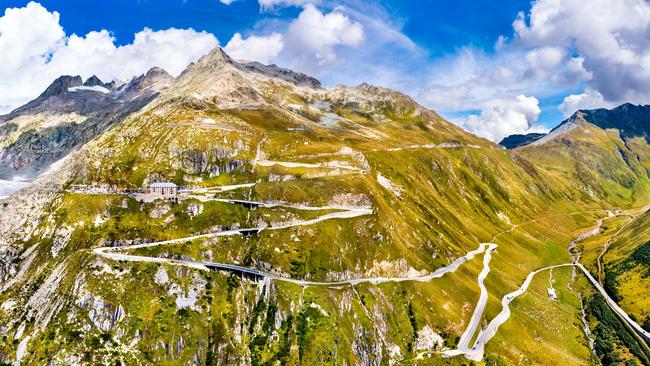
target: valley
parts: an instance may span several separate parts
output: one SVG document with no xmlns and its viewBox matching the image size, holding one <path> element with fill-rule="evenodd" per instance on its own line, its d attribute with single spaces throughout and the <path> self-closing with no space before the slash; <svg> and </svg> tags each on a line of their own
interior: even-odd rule
<svg viewBox="0 0 650 366">
<path fill-rule="evenodd" d="M 70 119 L 59 109 L 61 100 L 112 110 L 124 95 L 80 89 L 76 78 L 59 79 L 77 86 L 43 94 L 38 100 L 3 118 L 0 131 L 11 131 L 11 144 L 2 146 L 4 176 L 33 173 L 34 183 L 0 202 L 4 210 L 0 224 L 0 361 L 30 364 L 254 364 L 420 364 L 598 364 L 604 356 L 644 363 L 649 354 L 639 336 L 647 335 L 645 303 L 637 303 L 628 281 L 643 283 L 645 226 L 650 190 L 647 166 L 648 146 L 640 137 L 593 124 L 588 113 L 579 112 L 545 136 L 510 150 L 464 131 L 402 93 L 371 85 L 325 88 L 317 80 L 289 70 L 234 60 L 218 47 L 172 79 L 156 69 L 131 82 L 134 103 L 108 122 L 94 110 L 65 137 L 65 152 L 56 147 L 56 155 L 33 155 L 31 138 L 46 139 L 50 115 Z M 149 192 L 156 182 L 179 188 L 172 197 L 157 197 Z M 7 157 L 18 157 L 29 163 L 13 165 Z M 612 295 L 615 286 L 623 300 Z M 57 160 L 56 170 L 45 167 Z M 609 338 L 614 347 L 602 348 Z"/>
</svg>

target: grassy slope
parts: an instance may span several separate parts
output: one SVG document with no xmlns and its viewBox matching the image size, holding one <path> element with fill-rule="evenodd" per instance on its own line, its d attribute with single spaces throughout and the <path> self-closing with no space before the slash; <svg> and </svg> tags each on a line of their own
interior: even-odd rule
<svg viewBox="0 0 650 366">
<path fill-rule="evenodd" d="M 603 257 L 606 273 L 610 276 L 610 280 L 613 285 L 608 290 L 614 290 L 620 300 L 619 304 L 634 317 L 641 324 L 648 328 L 650 316 L 650 295 L 647 290 L 650 286 L 649 266 L 638 259 L 641 251 L 650 240 L 650 214 L 644 213 L 626 227 L 614 238 L 608 251 Z"/>
<path fill-rule="evenodd" d="M 278 109 L 258 111 L 227 111 L 188 105 L 164 104 L 130 119 L 91 144 L 76 182 L 138 187 L 147 178 L 163 178 L 186 184 L 188 176 L 204 178 L 202 184 L 260 182 L 253 190 L 230 193 L 234 196 L 322 205 L 342 194 L 363 194 L 372 204 L 375 214 L 347 221 L 339 220 L 246 238 L 238 237 L 145 250 L 148 255 L 183 255 L 199 259 L 211 252 L 212 259 L 266 267 L 297 277 L 324 279 L 344 274 L 363 275 L 385 261 L 395 269 L 399 260 L 418 270 L 432 271 L 509 228 L 508 220 L 515 224 L 537 220 L 493 240 L 500 245 L 492 260 L 492 272 L 486 281 L 490 294 L 486 318 L 491 319 L 500 309 L 500 297 L 516 288 L 530 271 L 546 265 L 569 262 L 568 242 L 612 205 L 629 206 L 641 201 L 647 184 L 617 157 L 603 156 L 603 146 L 613 148 L 606 135 L 593 146 L 584 141 L 576 154 L 594 156 L 594 160 L 558 167 L 566 159 L 566 151 L 510 153 L 463 132 L 436 117 L 413 117 L 412 111 L 382 110 L 392 120 L 380 123 L 347 106 L 335 106 L 338 113 L 354 122 L 348 129 L 327 129 Z M 114 270 L 129 272 L 118 282 L 115 273 L 99 273 L 90 266 L 96 258 L 85 250 L 105 239 L 166 239 L 210 230 L 213 226 L 250 225 L 260 219 L 277 217 L 278 212 L 250 211 L 238 206 L 209 203 L 196 219 L 185 214 L 186 201 L 158 220 L 148 217 L 154 205 L 122 204 L 122 198 L 65 194 L 56 212 L 54 225 L 78 225 L 61 257 L 70 256 L 83 273 L 88 291 L 101 295 L 113 306 L 122 305 L 128 315 L 118 328 L 125 330 L 124 339 L 133 339 L 137 330 L 144 334 L 135 351 L 123 356 L 163 364 L 189 361 L 193 356 L 225 360 L 247 357 L 260 362 L 279 360 L 295 364 L 356 362 L 367 357 L 389 358 L 384 343 L 400 346 L 402 363 L 412 363 L 415 332 L 428 325 L 444 336 L 447 346 L 453 346 L 468 320 L 478 295 L 476 276 L 481 269 L 481 256 L 456 273 L 428 283 L 409 283 L 336 289 L 304 288 L 276 283 L 270 297 L 260 301 L 256 284 L 224 274 L 209 274 L 169 267 L 171 281 L 187 288 L 197 276 L 212 283 L 197 302 L 202 311 L 176 311 L 173 295 L 152 281 L 157 265 L 141 263 L 115 264 Z M 562 361 L 578 363 L 589 359 L 576 324 L 562 325 L 577 310 L 574 295 L 561 290 L 559 304 L 547 301 L 541 275 L 521 303 L 515 302 L 513 318 L 488 346 L 488 354 L 498 354 L 511 363 Z M 296 156 L 338 152 L 344 145 L 364 154 L 370 173 L 323 177 L 309 176 L 310 171 L 278 167 L 253 169 L 250 164 L 260 143 L 269 160 L 315 162 L 333 159 L 359 165 L 351 156 L 300 158 Z M 63 312 L 54 320 L 52 340 L 32 347 L 31 361 L 46 357 L 57 340 L 70 338 L 69 351 L 96 361 L 102 353 L 91 350 L 104 347 L 100 331 L 83 329 L 88 310 L 81 309 L 70 325 Z M 479 146 L 390 151 L 386 148 L 446 142 Z M 40 245 L 38 263 L 50 269 L 56 262 L 48 258 L 50 244 L 46 239 Z M 378 172 L 403 190 L 399 197 L 381 186 L 376 179 Z M 229 174 L 210 174 L 236 159 L 244 164 Z M 268 182 L 270 175 L 293 175 L 296 179 L 282 183 Z M 535 326 L 541 314 L 556 314 L 555 321 Z M 97 216 L 110 212 L 109 221 L 96 227 L 92 223 Z M 70 272 L 61 291 L 71 291 L 75 273 Z M 222 129 L 201 124 L 203 118 L 214 118 Z M 180 352 L 169 351 L 182 335 L 185 343 Z M 558 289 L 566 282 L 567 273 L 558 270 Z M 369 131 L 387 136 L 379 140 L 361 136 Z M 555 331 L 571 345 L 559 348 Z M 309 218 L 304 212 L 285 212 L 296 217 Z M 19 294 L 12 291 L 1 295 L 0 301 Z M 435 356 L 422 362 L 435 364 L 443 361 Z M 15 350 L 17 344 L 3 343 L 7 352 Z M 38 284 L 42 280 L 35 277 L 25 282 Z M 304 125 L 306 131 L 286 131 Z M 212 345 L 223 346 L 218 356 Z M 109 332 L 116 339 L 120 329 Z M 33 238 L 24 248 L 41 239 Z M 584 193 L 587 186 L 595 195 Z"/>
</svg>

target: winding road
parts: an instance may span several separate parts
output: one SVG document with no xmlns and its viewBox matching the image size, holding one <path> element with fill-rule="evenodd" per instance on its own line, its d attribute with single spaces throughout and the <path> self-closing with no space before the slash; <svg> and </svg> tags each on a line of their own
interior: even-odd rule
<svg viewBox="0 0 650 366">
<path fill-rule="evenodd" d="M 278 230 L 293 227 L 311 225 L 328 220 L 349 219 L 372 214 L 373 210 L 369 207 L 356 207 L 335 205 L 316 207 L 300 205 L 294 205 L 278 202 L 266 202 L 230 199 L 208 198 L 204 196 L 189 196 L 203 200 L 212 200 L 234 204 L 243 204 L 252 207 L 284 207 L 310 211 L 333 210 L 339 211 L 324 214 L 316 218 L 283 225 L 235 229 L 156 242 L 114 247 L 100 247 L 92 250 L 95 254 L 112 260 L 161 263 L 185 266 L 202 270 L 225 270 L 262 278 L 296 284 L 302 286 L 326 286 L 331 287 L 352 286 L 364 283 L 378 284 L 389 282 L 417 281 L 424 282 L 441 277 L 448 273 L 456 271 L 459 267 L 479 254 L 483 254 L 483 270 L 478 274 L 477 282 L 480 289 L 480 295 L 471 318 L 455 349 L 444 349 L 441 354 L 448 357 L 463 355 L 468 359 L 478 361 L 483 359 L 485 346 L 496 333 L 501 325 L 507 321 L 511 313 L 509 304 L 526 292 L 535 275 L 543 271 L 563 267 L 575 267 L 580 269 L 592 284 L 605 298 L 608 305 L 618 315 L 646 342 L 650 343 L 650 335 L 635 322 L 610 298 L 597 280 L 576 260 L 572 263 L 559 264 L 538 269 L 529 273 L 520 287 L 516 290 L 504 296 L 501 301 L 502 311 L 490 321 L 485 329 L 479 329 L 479 325 L 484 313 L 489 294 L 484 282 L 490 271 L 490 263 L 492 255 L 499 245 L 492 243 L 480 243 L 478 248 L 469 252 L 448 265 L 426 275 L 402 277 L 376 277 L 358 278 L 335 281 L 311 281 L 291 278 L 279 274 L 248 267 L 225 263 L 184 260 L 127 254 L 122 252 L 129 250 L 189 242 L 195 240 L 222 236 L 254 234 L 266 230 Z M 571 243 L 573 247 L 579 241 L 598 232 L 603 220 L 599 220 L 597 228 L 579 237 Z M 527 223 L 522 223 L 494 236 L 493 241 L 499 236 Z M 228 186 L 234 188 L 252 187 L 254 183 Z M 300 164 L 304 167 L 323 167 L 323 165 Z M 470 347 L 470 342 L 478 328 L 478 334 L 474 342 Z M 211 188 L 201 188 L 207 192 Z"/>
<path fill-rule="evenodd" d="M 328 213 L 313 219 L 284 225 L 235 229 L 169 240 L 123 246 L 105 247 L 99 247 L 92 250 L 96 254 L 113 260 L 164 263 L 176 265 L 182 265 L 205 270 L 224 270 L 296 284 L 303 286 L 330 286 L 353 285 L 364 283 L 378 284 L 388 282 L 416 281 L 425 282 L 441 277 L 447 273 L 454 272 L 467 261 L 484 252 L 487 247 L 490 252 L 496 245 L 494 244 L 480 244 L 478 248 L 457 259 L 450 264 L 426 275 L 406 277 L 371 277 L 324 282 L 300 280 L 253 268 L 218 262 L 206 262 L 134 255 L 122 253 L 123 251 L 189 242 L 195 240 L 222 236 L 243 235 L 260 232 L 264 230 L 278 230 L 292 227 L 312 225 L 326 220 L 339 219 L 347 219 L 372 214 L 372 209 L 365 207 L 352 207 L 336 205 L 315 207 L 298 205 L 291 205 L 274 202 L 269 203 L 254 201 L 223 199 L 212 199 L 216 201 L 238 204 L 247 204 L 260 207 L 285 207 L 303 210 L 343 210 L 338 212 Z"/>
</svg>

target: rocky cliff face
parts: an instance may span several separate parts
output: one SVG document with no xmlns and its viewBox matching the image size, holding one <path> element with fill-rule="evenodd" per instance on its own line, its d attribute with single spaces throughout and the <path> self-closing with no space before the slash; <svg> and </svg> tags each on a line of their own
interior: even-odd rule
<svg viewBox="0 0 650 366">
<path fill-rule="evenodd" d="M 640 137 L 645 138 L 647 142 L 650 137 L 650 105 L 635 105 L 630 103 L 626 103 L 610 110 L 605 109 L 583 110 L 576 112 L 583 114 L 585 120 L 604 129 L 614 128 L 619 130 L 624 138 Z"/>
<path fill-rule="evenodd" d="M 31 180 L 46 170 L 53 163 L 63 158 L 106 130 L 114 126 L 128 116 L 143 108 L 171 83 L 172 78 L 161 69 L 155 69 L 117 88 L 114 83 L 104 83 L 94 75 L 83 83 L 80 77 L 63 76 L 54 81 L 39 97 L 5 116 L 0 117 L 0 179 L 10 179 L 14 177 Z"/>
</svg>

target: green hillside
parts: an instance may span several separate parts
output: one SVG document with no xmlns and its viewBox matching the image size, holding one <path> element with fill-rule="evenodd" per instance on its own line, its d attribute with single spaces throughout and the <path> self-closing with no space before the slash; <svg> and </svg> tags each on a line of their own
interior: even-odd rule
<svg viewBox="0 0 650 366">
<path fill-rule="evenodd" d="M 554 138 L 553 134 L 511 152 L 464 131 L 402 94 L 365 84 L 352 88 L 313 88 L 247 68 L 217 49 L 191 66 L 151 103 L 83 146 L 55 176 L 59 182 L 40 210 L 31 209 L 36 199 L 19 195 L 6 205 L 30 207 L 28 218 L 17 222 L 9 253 L 12 265 L 0 271 L 0 322 L 4 328 L 0 342 L 0 361 L 13 360 L 20 354 L 25 364 L 152 364 L 159 365 L 200 364 L 303 365 L 326 364 L 406 365 L 469 364 L 465 356 L 445 357 L 442 352 L 457 349 L 481 296 L 478 275 L 487 268 L 485 311 L 478 314 L 478 330 L 498 316 L 504 296 L 518 289 L 532 270 L 572 262 L 568 244 L 618 207 L 625 210 L 649 204 L 644 142 L 629 147 L 615 133 L 585 122 Z M 478 364 L 587 364 L 595 360 L 581 322 L 581 308 L 596 301 L 585 278 L 565 266 L 536 275 L 526 293 L 510 304 L 512 314 L 488 342 Z M 644 246 L 629 243 L 645 226 L 640 221 L 620 232 L 605 258 L 606 269 L 645 261 Z M 138 200 L 125 190 L 143 189 L 155 181 L 168 181 L 193 189 L 172 200 Z M 648 315 L 624 300 L 644 277 L 641 265 L 620 274 L 622 305 L 640 320 Z M 490 258 L 485 249 L 447 274 L 422 279 L 480 247 L 481 242 L 497 244 Z M 96 250 L 105 247 L 126 247 L 117 258 Z M 218 270 L 210 262 L 258 271 Z M 549 282 L 557 289 L 557 300 L 551 300 L 546 290 Z M 34 187 L 34 197 L 44 196 L 45 188 Z M 478 331 L 468 335 L 471 342 L 479 338 Z"/>
</svg>

